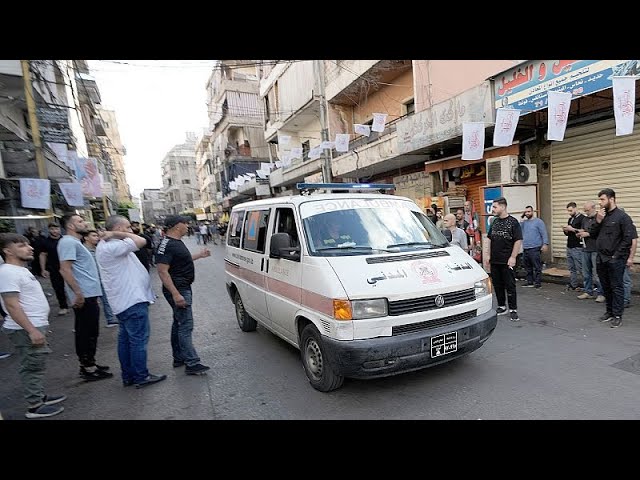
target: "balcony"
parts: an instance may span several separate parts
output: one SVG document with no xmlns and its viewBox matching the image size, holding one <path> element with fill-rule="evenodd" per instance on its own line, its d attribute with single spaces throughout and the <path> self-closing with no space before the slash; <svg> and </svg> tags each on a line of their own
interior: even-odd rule
<svg viewBox="0 0 640 480">
<path fill-rule="evenodd" d="M 320 172 L 322 168 L 323 159 L 321 158 L 312 160 L 302 161 L 298 159 L 287 168 L 281 168 L 271 172 L 269 178 L 271 187 L 275 187 L 289 186 L 302 181 L 308 176 Z"/>
<path fill-rule="evenodd" d="M 384 83 L 391 83 L 400 74 L 412 69 L 412 60 L 325 60 L 325 78 L 326 82 L 325 93 L 328 102 L 337 104 L 354 105 L 354 100 L 360 97 L 362 85 L 366 83 L 370 95 L 382 87 Z"/>
</svg>

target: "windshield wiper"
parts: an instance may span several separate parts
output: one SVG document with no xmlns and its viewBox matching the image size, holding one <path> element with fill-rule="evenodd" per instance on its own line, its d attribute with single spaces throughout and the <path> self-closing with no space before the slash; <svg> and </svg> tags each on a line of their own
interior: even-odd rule
<svg viewBox="0 0 640 480">
<path fill-rule="evenodd" d="M 352 250 L 374 251 L 394 252 L 391 250 L 380 248 L 375 248 L 368 246 L 361 246 L 355 245 L 348 243 L 342 245 L 330 247 L 324 247 L 316 248 L 315 252 L 326 251 L 336 250 L 334 251 Z"/>
<path fill-rule="evenodd" d="M 410 242 L 393 244 L 387 245 L 387 248 L 399 247 L 412 246 L 433 246 L 432 243 L 427 241 L 428 242 Z"/>
</svg>

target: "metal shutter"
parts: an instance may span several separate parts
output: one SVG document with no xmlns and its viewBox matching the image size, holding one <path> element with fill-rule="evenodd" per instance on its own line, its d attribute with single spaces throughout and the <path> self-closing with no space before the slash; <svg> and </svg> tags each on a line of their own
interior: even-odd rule
<svg viewBox="0 0 640 480">
<path fill-rule="evenodd" d="M 551 149 L 552 168 L 551 173 L 552 228 L 550 234 L 554 258 L 566 258 L 566 237 L 562 231 L 562 226 L 566 224 L 569 217 L 566 211 L 566 204 L 572 201 L 576 202 L 580 212 L 586 200 L 597 201 L 597 194 L 603 188 L 611 188 L 616 192 L 617 202 L 632 218 L 637 228 L 640 224 L 640 129 L 637 122 L 634 127 L 634 133 L 630 135 L 615 137 L 615 120 L 609 120 L 567 130 L 564 141 L 552 142 Z M 640 263 L 640 248 L 635 256 L 635 263 Z"/>
</svg>

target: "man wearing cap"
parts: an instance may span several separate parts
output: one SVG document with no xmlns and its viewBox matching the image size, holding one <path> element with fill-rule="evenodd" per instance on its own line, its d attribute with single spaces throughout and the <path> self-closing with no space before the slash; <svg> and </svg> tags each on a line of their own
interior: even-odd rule
<svg viewBox="0 0 640 480">
<path fill-rule="evenodd" d="M 211 368 L 200 363 L 200 359 L 193 345 L 192 339 L 193 323 L 191 286 L 195 277 L 194 260 L 210 256 L 210 249 L 204 248 L 198 253 L 192 255 L 181 239 L 188 231 L 189 218 L 177 215 L 166 216 L 165 223 L 166 234 L 159 244 L 156 254 L 156 263 L 159 276 L 163 284 L 163 294 L 173 310 L 173 321 L 171 333 L 171 341 L 174 367 L 185 366 L 185 373 L 189 375 L 201 375 Z"/>
</svg>

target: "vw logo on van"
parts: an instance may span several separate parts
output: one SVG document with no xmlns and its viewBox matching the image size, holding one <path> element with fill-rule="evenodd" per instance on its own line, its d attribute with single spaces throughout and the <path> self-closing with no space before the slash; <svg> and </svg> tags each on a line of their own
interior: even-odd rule
<svg viewBox="0 0 640 480">
<path fill-rule="evenodd" d="M 440 308 L 444 306 L 445 302 L 444 297 L 441 295 L 437 295 L 435 298 L 435 303 L 436 307 Z"/>
</svg>

